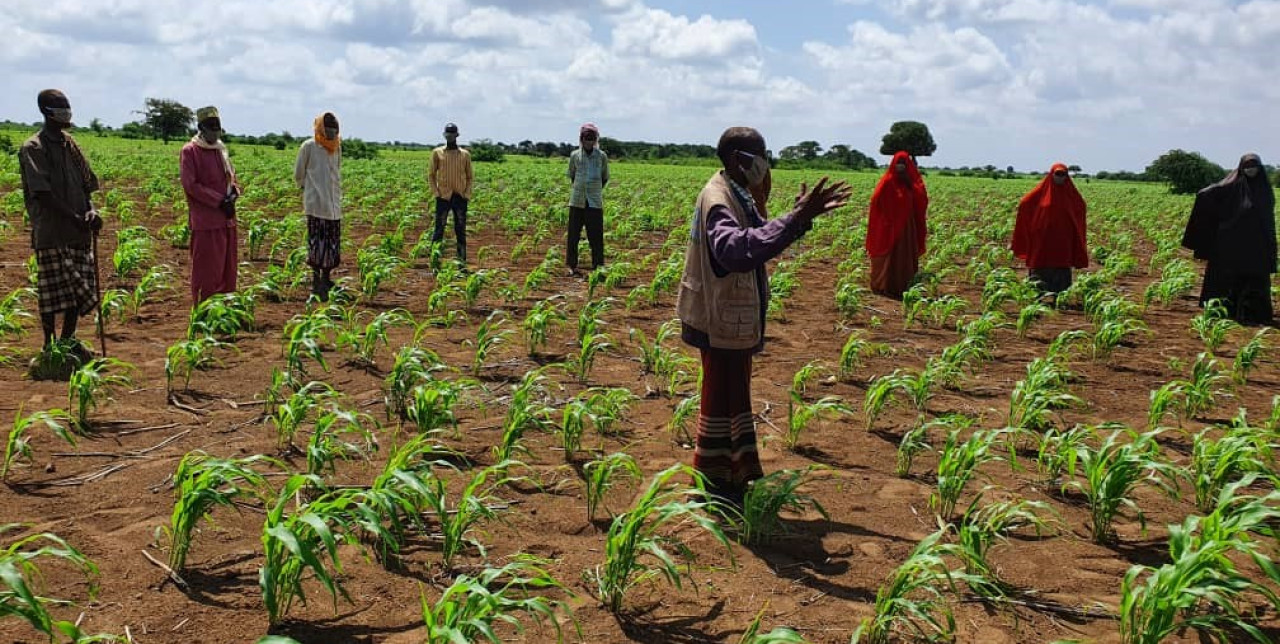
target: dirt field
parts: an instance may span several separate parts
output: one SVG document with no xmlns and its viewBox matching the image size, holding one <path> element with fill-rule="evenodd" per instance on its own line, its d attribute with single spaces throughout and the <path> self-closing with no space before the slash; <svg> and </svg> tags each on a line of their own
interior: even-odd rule
<svg viewBox="0 0 1280 644">
<path fill-rule="evenodd" d="M 860 410 L 868 379 L 900 367 L 918 367 L 958 337 L 952 328 L 903 328 L 901 303 L 869 295 L 864 312 L 839 327 L 832 297 L 836 262 L 825 259 L 804 265 L 784 322 L 770 321 L 767 350 L 755 362 L 753 392 L 766 471 L 822 465 L 807 490 L 826 507 L 831 520 L 812 514 L 788 519 L 792 533 L 764 546 L 732 546 L 732 559 L 707 536 L 691 533 L 698 557 L 692 581 L 679 590 L 657 583 L 630 597 L 620 618 L 599 606 L 582 574 L 603 562 L 605 520 L 587 521 L 580 473 L 585 454 L 566 464 L 554 435 L 531 435 L 525 475 L 532 480 L 501 492 L 509 507 L 479 535 L 492 562 L 523 552 L 550 558 L 552 573 L 568 587 L 581 638 L 570 629 L 570 642 L 733 642 L 758 612 L 765 627 L 790 626 L 815 643 L 846 642 L 861 619 L 871 614 L 877 588 L 920 540 L 937 529 L 928 503 L 936 458 L 921 454 L 909 479 L 893 476 L 897 440 L 916 418 L 912 410 L 893 406 L 867 431 L 861 413 L 812 425 L 794 453 L 782 447 L 788 392 L 794 371 L 816 358 L 833 365 L 850 330 L 863 328 L 869 339 L 890 344 L 897 353 L 870 359 L 852 383 L 821 378 L 808 396 L 836 395 Z M 23 522 L 68 539 L 102 568 L 98 598 L 54 610 L 92 632 L 130 633 L 135 642 L 252 642 L 269 630 L 256 579 L 261 560 L 261 509 L 247 507 L 239 514 L 220 509 L 195 538 L 185 575 L 190 591 L 178 589 L 142 552 L 166 558 L 156 528 L 167 523 L 173 500 L 170 478 L 181 455 L 197 449 L 225 456 L 269 454 L 302 468 L 305 457 L 278 450 L 273 429 L 259 421 L 271 367 L 281 365 L 281 327 L 307 305 L 300 300 L 258 303 L 259 330 L 240 339 L 222 367 L 196 374 L 177 400 L 194 412 L 166 403 L 164 352 L 188 327 L 187 252 L 159 243 L 159 261 L 174 267 L 177 289 L 161 303 L 144 306 L 140 322 L 108 325 L 107 353 L 138 366 L 138 385 L 94 413 L 94 432 L 74 450 L 43 433 L 34 440 L 36 463 L 17 466 L 0 490 L 0 522 Z M 1194 512 L 1194 504 L 1142 488 L 1135 499 L 1148 516 L 1145 532 L 1129 512 L 1117 522 L 1118 542 L 1109 548 L 1091 542 L 1083 500 L 1042 486 L 1032 460 L 1016 471 L 999 462 L 982 468 L 990 480 L 972 482 L 961 506 L 983 485 L 993 484 L 992 499 L 1012 495 L 1050 503 L 1062 518 L 1059 534 L 1020 535 L 994 549 L 1002 578 L 1053 608 L 954 602 L 958 642 L 1120 641 L 1114 618 L 1122 576 L 1132 564 L 1159 565 L 1167 560 L 1166 526 Z M 317 585 L 276 632 L 304 642 L 418 642 L 424 638 L 418 597 L 434 598 L 449 581 L 431 539 L 413 542 L 402 569 L 389 571 L 345 547 L 342 581 L 351 598 L 335 605 Z M 1146 424 L 1150 391 L 1184 373 L 1203 346 L 1187 326 L 1198 307 L 1185 297 L 1170 308 L 1152 307 L 1143 315 L 1152 332 L 1102 361 L 1076 360 L 1073 391 L 1089 404 L 1064 414 L 1066 422 Z M 955 411 L 982 418 L 983 427 L 1002 427 L 1013 386 L 1060 331 L 1090 326 L 1079 309 L 1053 313 L 1020 339 L 1011 328 L 998 331 L 994 358 L 957 389 L 937 391 L 928 408 L 933 416 Z M 692 450 L 666 430 L 676 400 L 653 394 L 635 403 L 618 438 L 584 437 L 584 448 L 632 453 L 648 476 L 676 462 L 691 462 Z M 356 368 L 333 351 L 330 374 L 312 371 L 346 394 L 349 403 L 381 420 L 383 449 L 371 462 L 340 463 L 337 483 L 367 483 L 379 470 L 397 429 L 383 409 L 383 371 L 409 332 L 401 329 L 378 355 L 378 368 Z M 448 441 L 480 466 L 492 463 L 491 447 L 498 441 L 506 386 L 539 364 L 528 358 L 517 334 L 489 360 L 481 379 L 494 406 L 459 409 L 462 440 Z M 675 313 L 669 297 L 628 312 L 620 303 L 604 315 L 615 344 L 591 371 L 591 385 L 625 387 L 642 396 L 649 386 L 626 330 L 636 326 L 650 335 Z M 1193 432 L 1209 422 L 1225 422 L 1243 405 L 1253 418 L 1265 418 L 1280 383 L 1280 367 L 1267 358 L 1234 397 L 1221 399 L 1213 413 L 1165 436 L 1167 457 L 1185 464 Z M 486 291 L 464 325 L 432 331 L 423 343 L 458 368 L 470 364 L 475 327 L 491 309 L 506 307 L 516 323 L 537 297 L 510 306 Z M 66 384 L 29 381 L 21 365 L 0 369 L 2 415 L 66 406 Z M 421 261 L 374 299 L 372 311 L 401 307 L 420 317 L 435 280 Z M 506 258 L 514 240 L 482 222 L 473 231 L 472 248 L 493 247 L 473 268 L 502 267 L 521 277 L 542 259 L 536 251 L 513 265 Z M 2 293 L 24 285 L 25 233 L 16 233 L 0 247 Z M 87 586 L 68 570 L 53 565 L 46 571 L 49 596 L 85 600 Z M 574 313 L 587 296 L 587 282 L 558 273 L 539 297 L 561 292 Z M 41 642 L 25 622 L 0 620 L 0 641 Z M 552 631 L 532 624 L 522 637 L 504 626 L 503 639 L 552 642 Z M 574 341 L 572 323 L 554 333 L 548 352 L 568 354 Z M 981 285 L 947 281 L 940 290 L 980 302 Z M 633 483 L 610 493 L 609 508 L 623 510 L 639 487 Z M 582 389 L 570 376 L 556 373 L 560 403 Z M 1136 301 L 1152 277 L 1142 274 L 1119 282 Z M 1227 362 L 1252 330 L 1236 330 L 1218 357 Z M 1268 634 L 1280 640 L 1280 617 L 1264 609 L 1258 618 Z M 38 331 L 21 340 L 23 366 L 38 344 Z M 474 570 L 483 559 L 475 551 L 465 554 L 460 571 Z M 350 256 L 335 278 L 355 274 Z M 363 224 L 347 234 L 358 240 L 370 232 Z M 101 252 L 109 257 L 115 238 L 108 235 Z M 88 318 L 80 336 L 93 337 Z M 632 282 L 611 293 L 623 297 Z"/>
</svg>

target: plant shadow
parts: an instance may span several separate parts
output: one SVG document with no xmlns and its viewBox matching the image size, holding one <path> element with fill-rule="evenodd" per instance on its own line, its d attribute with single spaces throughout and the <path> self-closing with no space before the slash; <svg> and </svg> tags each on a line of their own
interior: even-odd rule
<svg viewBox="0 0 1280 644">
<path fill-rule="evenodd" d="M 719 600 L 704 615 L 663 619 L 659 618 L 650 618 L 645 615 L 654 607 L 628 614 L 617 615 L 616 619 L 621 630 L 630 641 L 652 644 L 701 644 L 707 642 L 726 641 L 725 634 L 710 633 L 697 625 L 713 621 L 723 613 L 725 601 Z"/>
</svg>

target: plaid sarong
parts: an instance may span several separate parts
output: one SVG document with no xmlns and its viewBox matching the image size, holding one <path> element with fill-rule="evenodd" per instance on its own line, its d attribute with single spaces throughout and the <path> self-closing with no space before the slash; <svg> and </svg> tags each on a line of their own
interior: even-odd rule
<svg viewBox="0 0 1280 644">
<path fill-rule="evenodd" d="M 94 311 L 98 303 L 94 255 L 92 249 L 84 248 L 59 247 L 35 250 L 38 274 L 37 286 L 40 314 L 45 314 L 75 309 L 82 316 Z"/>
<path fill-rule="evenodd" d="M 331 269 L 337 267 L 341 261 L 341 220 L 331 220 L 308 216 L 307 220 L 308 230 L 308 266 L 319 269 Z"/>
</svg>

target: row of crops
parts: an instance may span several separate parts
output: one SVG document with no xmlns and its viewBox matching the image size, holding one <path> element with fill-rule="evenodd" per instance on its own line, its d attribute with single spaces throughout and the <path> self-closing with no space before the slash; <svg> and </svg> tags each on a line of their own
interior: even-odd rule
<svg viewBox="0 0 1280 644">
<path fill-rule="evenodd" d="M 255 385 L 261 410 L 247 423 L 263 448 L 248 454 L 197 448 L 172 456 L 173 507 L 154 540 L 172 583 L 187 586 L 215 517 L 252 511 L 257 595 L 269 631 L 285 633 L 307 594 L 349 603 L 353 552 L 390 571 L 421 563 L 432 571 L 415 609 L 427 642 L 483 640 L 584 638 L 582 606 L 623 617 L 639 609 L 637 596 L 657 583 L 690 594 L 704 576 L 729 575 L 758 548 L 785 548 L 793 519 L 829 515 L 816 486 L 840 466 L 813 462 L 811 449 L 860 428 L 893 442 L 896 460 L 884 473 L 926 486 L 930 532 L 894 563 L 869 604 L 850 612 L 838 633 L 787 627 L 757 601 L 733 633 L 737 642 L 890 641 L 954 637 L 958 607 L 974 600 L 996 611 L 1032 610 L 1095 622 L 1125 643 L 1155 643 L 1196 631 L 1220 641 L 1271 641 L 1280 575 L 1273 561 L 1280 510 L 1274 458 L 1280 411 L 1271 329 L 1241 329 L 1215 305 L 1166 322 L 1198 285 L 1197 268 L 1177 245 L 1187 202 L 1141 185 L 1086 183 L 1094 266 L 1053 302 L 1027 284 L 1008 250 L 1013 204 L 1030 183 L 950 178 L 933 181 L 929 246 L 919 282 L 896 304 L 866 290 L 865 218 L 858 207 L 823 221 L 771 271 L 770 327 L 784 334 L 813 323 L 803 288 L 823 289 L 822 324 L 805 330 L 836 339 L 792 358 L 770 442 L 791 463 L 752 486 L 741 511 L 707 504 L 689 467 L 637 457 L 637 442 L 688 445 L 698 409 L 699 362 L 680 344 L 670 305 L 681 274 L 689 207 L 709 169 L 620 165 L 609 193 L 608 265 L 581 284 L 564 283 L 561 241 L 567 192 L 560 165 L 516 162 L 479 168 L 473 219 L 484 241 L 469 272 L 447 263 L 422 229 L 424 159 L 408 155 L 345 164 L 347 275 L 326 304 L 307 300 L 303 220 L 285 156 L 255 149 L 235 156 L 247 192 L 240 211 L 245 260 L 239 292 L 206 299 L 165 342 L 161 370 L 117 357 L 96 359 L 73 374 L 63 407 L 16 411 L 0 471 L 7 481 L 36 478 L 40 453 L 95 441 L 116 400 L 161 380 L 169 406 L 180 410 L 221 385 L 246 354 L 272 356 Z M 186 305 L 181 250 L 189 240 L 172 147 L 89 138 L 86 147 L 103 182 L 111 264 L 104 306 L 108 331 L 149 328 L 161 308 Z M 1112 582 L 1118 603 L 1059 605 L 1006 578 L 996 554 L 1027 538 L 1088 541 L 1115 549 L 1127 538 L 1116 522 L 1146 524 L 1149 503 L 1163 495 L 1185 514 L 1169 520 L 1161 561 L 1133 564 Z M 10 525 L 14 538 L 0 554 L 0 612 L 54 638 L 96 642 L 129 637 L 86 635 L 39 583 L 45 566 L 97 580 L 96 564 L 60 537 Z M 582 501 L 582 524 L 595 533 L 592 564 L 570 570 L 552 557 L 493 550 L 488 530 L 561 490 L 565 466 Z M 1114 417 L 1098 417 L 1099 378 L 1125 379 L 1121 366 L 1173 329 L 1196 350 L 1169 357 L 1160 382 Z M 11 381 L 31 352 L 31 263 L 0 304 Z M 12 160 L 0 159 L 6 256 L 21 257 L 24 234 Z M 942 402 L 995 386 L 999 406 L 968 414 Z M 367 378 L 381 391 L 376 410 L 337 382 L 339 373 Z M 778 173 L 772 211 L 781 212 L 805 173 Z M 644 410 L 657 410 L 662 427 L 643 435 L 628 421 Z M 1017 345 L 1031 354 L 1006 384 L 996 381 Z M 850 177 L 864 201 L 876 176 Z M 928 338 L 923 350 L 900 339 Z"/>
</svg>

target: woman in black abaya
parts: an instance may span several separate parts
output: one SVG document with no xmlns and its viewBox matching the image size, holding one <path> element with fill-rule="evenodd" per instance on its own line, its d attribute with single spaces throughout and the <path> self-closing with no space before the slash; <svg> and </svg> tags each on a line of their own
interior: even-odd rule
<svg viewBox="0 0 1280 644">
<path fill-rule="evenodd" d="M 1194 257 L 1207 261 L 1200 300 L 1202 306 L 1212 299 L 1219 299 L 1225 304 L 1232 318 L 1244 324 L 1272 324 L 1273 314 L 1270 288 L 1271 274 L 1277 272 L 1277 249 L 1275 227 L 1275 195 L 1258 154 L 1245 154 L 1237 167 L 1221 181 L 1198 192 L 1182 241 L 1183 246 L 1194 251 Z"/>
</svg>

